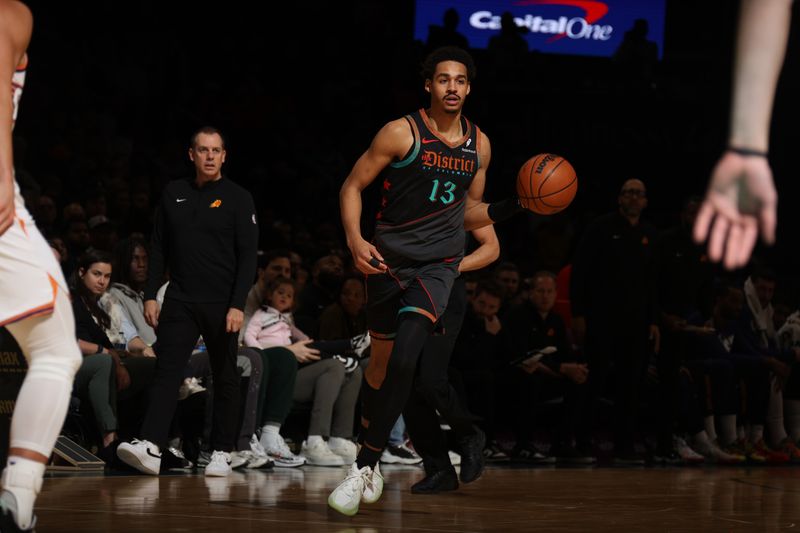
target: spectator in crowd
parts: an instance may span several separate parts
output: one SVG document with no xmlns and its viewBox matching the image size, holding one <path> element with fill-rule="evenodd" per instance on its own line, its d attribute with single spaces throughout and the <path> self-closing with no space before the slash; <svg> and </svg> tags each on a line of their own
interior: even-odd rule
<svg viewBox="0 0 800 533">
<path fill-rule="evenodd" d="M 598 396 L 604 392 L 611 370 L 616 376 L 614 391 L 614 449 L 615 463 L 641 465 L 645 460 L 635 452 L 635 423 L 639 406 L 639 389 L 650 353 L 659 351 L 659 335 L 656 294 L 655 228 L 640 217 L 647 205 L 647 191 L 642 180 L 628 179 L 621 187 L 618 197 L 618 210 L 596 219 L 587 228 L 577 249 L 571 275 L 570 297 L 573 316 L 573 329 L 579 344 L 584 344 L 589 370 L 589 394 L 580 431 L 588 433 L 592 430 L 594 405 Z"/>
<path fill-rule="evenodd" d="M 366 334 L 336 341 L 314 342 L 294 325 L 292 314 L 294 303 L 294 283 L 290 278 L 278 277 L 269 284 L 262 308 L 254 314 L 249 323 L 245 335 L 245 342 L 249 346 L 265 350 L 273 346 L 286 347 L 301 343 L 293 352 L 301 366 L 297 373 L 294 391 L 294 401 L 302 403 L 313 402 L 307 440 L 302 444 L 302 454 L 310 465 L 335 466 L 348 464 L 355 460 L 356 447 L 352 440 L 355 405 L 358 395 L 362 372 L 356 360 L 346 356 L 348 352 L 355 352 L 359 357 L 369 342 Z"/>
<path fill-rule="evenodd" d="M 585 394 L 585 385 L 589 372 L 586 364 L 578 360 L 571 350 L 563 320 L 553 310 L 557 296 L 555 275 L 545 271 L 535 273 L 531 281 L 531 300 L 510 311 L 504 320 L 504 336 L 506 343 L 503 354 L 508 360 L 508 365 L 502 372 L 503 389 L 507 391 L 508 405 L 515 405 L 513 417 L 517 443 L 512 453 L 512 458 L 525 462 L 540 463 L 553 462 L 557 457 L 561 462 L 590 463 L 594 461 L 589 442 L 580 441 L 574 446 L 575 428 Z M 535 408 L 543 401 L 564 396 L 564 406 L 549 454 L 540 452 L 534 445 Z"/>
<path fill-rule="evenodd" d="M 344 276 L 344 267 L 342 259 L 336 255 L 326 255 L 316 261 L 312 270 L 312 283 L 306 286 L 302 293 L 300 293 L 297 302 L 297 312 L 296 316 L 298 327 L 313 337 L 318 337 L 319 329 L 319 319 L 323 310 L 336 301 Z"/>
<path fill-rule="evenodd" d="M 120 422 L 117 415 L 117 403 L 140 396 L 151 383 L 155 367 L 155 355 L 151 347 L 143 341 L 127 318 L 120 303 L 108 291 L 112 270 L 112 257 L 104 252 L 88 252 L 81 257 L 73 281 L 73 309 L 76 319 L 76 333 L 80 349 L 84 356 L 83 362 L 76 376 L 75 388 L 79 396 L 87 400 L 93 411 L 95 420 L 102 435 L 101 457 L 108 462 L 112 461 L 119 439 Z M 129 432 L 136 431 L 136 427 L 127 427 Z"/>
</svg>

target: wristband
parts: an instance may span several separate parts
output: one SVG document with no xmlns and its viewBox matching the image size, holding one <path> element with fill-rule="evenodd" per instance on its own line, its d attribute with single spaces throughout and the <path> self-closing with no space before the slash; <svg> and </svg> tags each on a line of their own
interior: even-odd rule
<svg viewBox="0 0 800 533">
<path fill-rule="evenodd" d="M 524 210 L 524 209 L 520 204 L 518 198 L 513 197 L 511 198 L 489 204 L 487 211 L 488 215 L 494 223 L 503 221 Z"/>
<path fill-rule="evenodd" d="M 767 158 L 768 156 L 768 152 L 747 148 L 730 146 L 726 149 L 729 151 L 743 156 L 751 156 Z"/>
</svg>

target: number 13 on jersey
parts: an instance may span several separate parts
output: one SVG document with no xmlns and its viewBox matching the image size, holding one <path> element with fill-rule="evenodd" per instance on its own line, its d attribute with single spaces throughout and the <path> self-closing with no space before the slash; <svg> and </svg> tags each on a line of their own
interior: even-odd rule
<svg viewBox="0 0 800 533">
<path fill-rule="evenodd" d="M 441 184 L 441 192 L 444 193 L 437 197 L 440 191 L 440 182 L 437 178 L 432 181 L 432 189 L 428 200 L 432 202 L 440 201 L 446 205 L 452 203 L 455 197 L 454 192 L 456 184 L 450 181 L 447 181 Z"/>
</svg>

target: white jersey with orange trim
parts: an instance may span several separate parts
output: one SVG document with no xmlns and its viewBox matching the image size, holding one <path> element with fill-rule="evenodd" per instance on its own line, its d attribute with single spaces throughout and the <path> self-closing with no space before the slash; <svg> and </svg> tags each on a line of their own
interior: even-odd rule
<svg viewBox="0 0 800 533">
<path fill-rule="evenodd" d="M 17 183 L 15 181 L 15 218 L 11 227 L 0 236 L 0 327 L 29 317 L 51 313 L 54 307 L 56 294 L 59 289 L 67 291 L 67 285 L 60 267 L 50 247 L 36 227 L 32 217 L 26 208 Z M 16 120 L 25 79 L 25 70 L 27 66 L 27 53 L 12 76 L 13 106 L 13 119 Z"/>
</svg>

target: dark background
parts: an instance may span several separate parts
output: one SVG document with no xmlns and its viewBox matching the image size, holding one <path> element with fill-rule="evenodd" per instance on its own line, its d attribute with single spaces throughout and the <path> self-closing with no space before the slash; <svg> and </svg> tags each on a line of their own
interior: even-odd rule
<svg viewBox="0 0 800 533">
<path fill-rule="evenodd" d="M 145 1 L 127 3 L 29 2 L 35 18 L 28 78 L 17 127 L 17 164 L 27 190 L 54 195 L 60 207 L 98 188 L 106 193 L 109 218 L 127 216 L 134 193 L 145 191 L 151 210 L 165 181 L 190 174 L 186 151 L 190 132 L 208 123 L 226 132 L 228 153 L 227 174 L 253 192 L 261 215 L 262 248 L 289 243 L 313 257 L 321 242 L 340 240 L 337 195 L 339 185 L 382 124 L 427 104 L 418 70 L 426 45 L 413 40 L 413 2 L 333 2 L 319 5 L 294 2 L 279 6 L 239 2 L 213 4 Z M 562 215 L 545 219 L 526 214 L 498 228 L 505 257 L 530 268 L 562 266 L 587 219 L 616 207 L 616 194 L 625 179 L 637 177 L 648 185 L 650 206 L 646 214 L 661 229 L 673 225 L 684 198 L 704 191 L 708 175 L 726 140 L 732 57 L 738 3 L 721 0 L 703 2 L 668 0 L 663 57 L 652 78 L 642 79 L 608 58 L 531 54 L 515 70 L 499 70 L 488 51 L 474 51 L 479 70 L 464 112 L 488 134 L 494 147 L 486 194 L 490 201 L 511 193 L 516 171 L 525 160 L 541 151 L 564 155 L 577 170 L 581 187 L 576 202 Z M 799 214 L 791 203 L 797 188 L 793 167 L 794 123 L 798 115 L 798 20 L 796 16 L 775 105 L 770 156 L 780 193 L 778 246 L 758 253 L 783 274 L 793 276 L 800 257 L 795 241 Z M 564 250 L 546 250 L 539 237 L 542 227 L 551 235 L 564 235 Z"/>
</svg>

